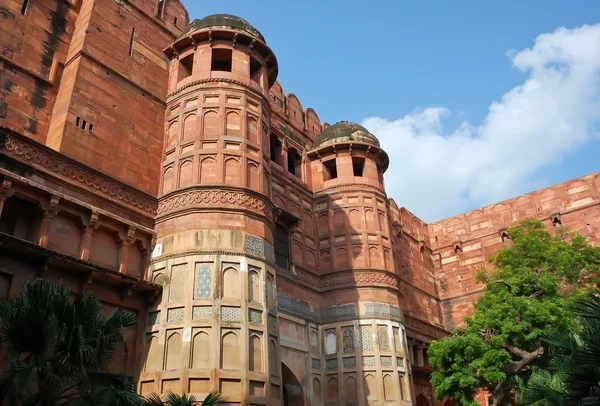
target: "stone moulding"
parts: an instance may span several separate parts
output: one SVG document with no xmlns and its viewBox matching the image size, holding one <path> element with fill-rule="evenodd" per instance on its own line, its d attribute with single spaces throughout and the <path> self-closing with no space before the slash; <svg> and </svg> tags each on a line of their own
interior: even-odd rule
<svg viewBox="0 0 600 406">
<path fill-rule="evenodd" d="M 277 294 L 277 310 L 305 319 L 313 321 L 319 324 L 325 324 L 339 321 L 352 320 L 363 317 L 371 318 L 375 317 L 385 319 L 402 321 L 402 312 L 399 306 L 385 303 L 365 303 L 365 311 L 361 312 L 360 307 L 353 303 L 347 304 L 337 305 L 325 308 L 321 308 L 308 303 L 283 294 Z"/>
<path fill-rule="evenodd" d="M 300 282 L 304 285 L 314 290 L 321 292 L 344 286 L 360 286 L 383 285 L 387 287 L 399 290 L 400 288 L 401 280 L 398 276 L 387 271 L 380 270 L 358 271 L 346 271 L 320 276 L 296 266 L 297 275 L 292 275 L 284 271 L 278 273 L 282 278 L 291 280 L 295 282 Z"/>
<path fill-rule="evenodd" d="M 167 95 L 167 100 L 173 97 L 187 89 L 200 85 L 208 83 L 215 83 L 218 85 L 224 83 L 233 84 L 250 90 L 254 93 L 259 95 L 264 103 L 270 108 L 269 101 L 260 93 L 255 89 L 247 84 L 237 80 L 224 78 L 206 78 L 194 81 L 193 81 L 180 87 L 171 93 Z"/>
<path fill-rule="evenodd" d="M 272 219 L 273 211 L 272 205 L 266 198 L 253 195 L 242 189 L 226 190 L 228 189 L 207 189 L 200 186 L 192 186 L 192 187 L 175 191 L 161 198 L 158 205 L 157 216 L 163 216 L 179 210 L 195 208 L 199 209 L 229 204 L 240 206 L 253 211 L 258 212 L 269 219 Z"/>
<path fill-rule="evenodd" d="M 95 170 L 73 160 L 43 145 L 36 143 L 0 126 L 0 152 L 38 168 L 57 176 L 65 178 L 81 187 L 117 201 L 123 205 L 132 206 L 136 209 L 143 211 L 146 215 L 155 215 L 157 211 L 157 199 L 117 181 Z"/>
</svg>

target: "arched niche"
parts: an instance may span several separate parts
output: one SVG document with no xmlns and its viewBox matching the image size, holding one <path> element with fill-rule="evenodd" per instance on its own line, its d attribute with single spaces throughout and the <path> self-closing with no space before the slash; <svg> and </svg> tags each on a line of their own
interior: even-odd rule
<svg viewBox="0 0 600 406">
<path fill-rule="evenodd" d="M 147 346 L 146 359 L 143 368 L 144 372 L 152 372 L 157 371 L 160 364 L 160 348 L 158 342 L 158 338 L 156 335 L 152 335 L 147 342 Z"/>
<path fill-rule="evenodd" d="M 163 194 L 166 194 L 173 190 L 173 182 L 174 172 L 173 167 L 169 167 L 164 170 L 163 175 Z"/>
<path fill-rule="evenodd" d="M 395 387 L 394 380 L 390 374 L 385 374 L 383 378 L 384 396 L 385 401 L 394 401 L 398 400 L 398 398 Z"/>
<path fill-rule="evenodd" d="M 223 273 L 223 298 L 240 298 L 240 292 L 239 273 L 234 267 L 230 267 L 225 269 Z"/>
<path fill-rule="evenodd" d="M 325 345 L 326 353 L 327 355 L 336 354 L 337 352 L 337 340 L 336 333 L 333 331 L 329 331 L 326 335 L 326 340 Z"/>
<path fill-rule="evenodd" d="M 371 374 L 367 374 L 364 378 L 364 393 L 366 402 L 373 401 L 378 401 L 377 388 L 377 382 L 375 376 Z"/>
<path fill-rule="evenodd" d="M 258 129 L 258 123 L 257 119 L 251 116 L 248 116 L 247 121 L 247 138 L 250 143 L 259 144 Z"/>
<path fill-rule="evenodd" d="M 339 404 L 338 382 L 339 381 L 335 378 L 332 377 L 328 379 L 327 384 L 327 403 L 330 404 Z"/>
<path fill-rule="evenodd" d="M 184 120 L 184 129 L 183 136 L 184 140 L 186 139 L 193 138 L 195 133 L 197 117 L 195 113 L 187 116 Z"/>
<path fill-rule="evenodd" d="M 240 115 L 236 112 L 232 111 L 227 113 L 226 118 L 226 135 L 231 136 L 240 136 Z"/>
<path fill-rule="evenodd" d="M 239 369 L 241 357 L 240 350 L 239 339 L 237 334 L 233 332 L 228 332 L 223 335 L 221 342 L 221 369 L 237 370 Z"/>
<path fill-rule="evenodd" d="M 225 184 L 230 185 L 240 185 L 240 161 L 235 158 L 229 158 L 225 160 L 224 170 Z"/>
<path fill-rule="evenodd" d="M 210 357 L 211 351 L 206 350 L 210 347 L 210 337 L 207 332 L 201 331 L 194 336 L 193 341 L 191 363 L 191 368 L 196 369 L 210 368 Z"/>
<path fill-rule="evenodd" d="M 262 301 L 260 286 L 260 276 L 258 272 L 251 270 L 248 274 L 248 301 L 256 303 L 261 303 Z"/>
<path fill-rule="evenodd" d="M 176 370 L 181 368 L 181 358 L 182 342 L 182 338 L 180 334 L 174 331 L 169 337 L 167 341 L 165 361 L 165 370 Z"/>
<path fill-rule="evenodd" d="M 251 334 L 249 338 L 249 367 L 250 371 L 255 372 L 263 372 L 263 361 L 262 340 L 260 336 L 256 334 Z"/>
<path fill-rule="evenodd" d="M 204 113 L 203 120 L 203 138 L 208 138 L 206 139 L 215 138 L 220 135 L 219 116 L 217 112 L 213 110 L 211 110 Z"/>
<path fill-rule="evenodd" d="M 199 171 L 199 178 L 200 184 L 212 184 L 217 183 L 217 169 L 216 160 L 212 157 L 206 157 L 201 160 Z"/>
</svg>

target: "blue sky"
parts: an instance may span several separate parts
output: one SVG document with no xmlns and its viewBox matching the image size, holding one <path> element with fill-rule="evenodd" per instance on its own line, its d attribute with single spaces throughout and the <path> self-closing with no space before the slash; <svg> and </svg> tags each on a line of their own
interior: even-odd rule
<svg viewBox="0 0 600 406">
<path fill-rule="evenodd" d="M 600 0 L 539 0 L 494 2 L 468 0 L 354 2 L 331 0 L 293 2 L 262 0 L 254 1 L 230 0 L 226 2 L 183 1 L 193 19 L 216 13 L 229 13 L 241 16 L 261 31 L 279 60 L 279 80 L 285 91 L 295 93 L 305 107 L 313 107 L 323 122 L 346 120 L 362 123 L 377 135 L 393 160 L 386 177 L 388 195 L 428 222 L 542 187 L 599 170 L 600 141 L 598 135 L 600 84 L 597 80 L 600 72 Z M 532 146 L 545 144 L 540 153 Z M 489 110 L 494 101 L 497 109 Z"/>
</svg>

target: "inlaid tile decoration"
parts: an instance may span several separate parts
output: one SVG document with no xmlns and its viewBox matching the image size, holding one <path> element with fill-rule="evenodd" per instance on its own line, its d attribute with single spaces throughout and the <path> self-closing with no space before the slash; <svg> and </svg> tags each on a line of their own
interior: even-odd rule
<svg viewBox="0 0 600 406">
<path fill-rule="evenodd" d="M 155 312 L 149 313 L 148 318 L 148 326 L 157 325 L 155 324 L 160 324 L 160 317 L 161 313 L 162 312 L 159 311 Z"/>
<path fill-rule="evenodd" d="M 365 367 L 375 367 L 375 357 L 373 356 L 363 356 L 362 359 L 362 366 Z"/>
<path fill-rule="evenodd" d="M 402 368 L 404 367 L 403 358 L 399 357 L 396 358 L 397 363 L 397 367 L 402 367 Z"/>
<path fill-rule="evenodd" d="M 221 309 L 221 320 L 224 321 L 240 321 L 240 308 L 238 307 L 230 307 L 222 306 Z"/>
<path fill-rule="evenodd" d="M 362 351 L 372 351 L 373 349 L 372 333 L 371 328 L 370 326 L 360 326 L 361 338 L 361 347 Z"/>
<path fill-rule="evenodd" d="M 348 358 L 343 358 L 343 367 L 346 368 L 352 368 L 356 367 L 356 357 L 346 357 Z"/>
<path fill-rule="evenodd" d="M 180 308 L 168 309 L 168 313 L 167 320 L 168 323 L 181 322 L 184 320 L 184 308 L 182 307 Z"/>
<path fill-rule="evenodd" d="M 382 356 L 380 357 L 381 365 L 384 367 L 392 367 L 393 363 L 392 362 L 392 357 L 390 356 Z"/>
<path fill-rule="evenodd" d="M 181 264 L 172 266 L 171 271 L 170 296 L 170 301 L 183 301 L 185 294 L 185 284 L 187 272 L 187 264 Z"/>
<path fill-rule="evenodd" d="M 210 265 L 206 264 L 201 264 L 197 266 L 195 276 L 195 282 L 194 299 L 206 299 L 211 298 L 212 286 L 212 270 Z"/>
<path fill-rule="evenodd" d="M 326 360 L 326 369 L 329 370 L 334 370 L 338 369 L 338 360 L 336 359 L 329 359 L 331 360 Z"/>
<path fill-rule="evenodd" d="M 312 358 L 312 368 L 315 369 L 320 369 L 321 367 L 321 360 L 319 359 Z"/>
<path fill-rule="evenodd" d="M 258 237 L 250 235 L 245 235 L 245 242 L 244 247 L 246 252 L 262 257 L 266 256 L 265 255 L 265 244 L 264 240 Z"/>
<path fill-rule="evenodd" d="M 253 309 L 249 309 L 249 319 L 250 323 L 258 324 L 262 324 L 262 311 L 257 310 Z"/>
<path fill-rule="evenodd" d="M 271 329 L 276 329 L 276 323 L 277 325 L 276 318 L 273 316 L 269 315 L 268 320 L 268 327 Z"/>
<path fill-rule="evenodd" d="M 354 352 L 354 332 L 352 327 L 343 330 L 343 349 L 344 353 L 350 353 Z"/>
<path fill-rule="evenodd" d="M 193 309 L 193 315 L 192 315 L 194 320 L 207 319 L 211 319 L 213 316 L 213 310 L 212 306 L 194 306 Z"/>
<path fill-rule="evenodd" d="M 401 311 L 399 306 L 389 304 L 381 303 L 365 303 L 365 316 L 385 316 L 397 318 L 401 318 Z"/>
<path fill-rule="evenodd" d="M 379 325 L 377 328 L 378 337 L 379 349 L 381 351 L 390 351 L 389 339 L 388 334 L 388 330 L 387 326 L 383 325 Z"/>
</svg>

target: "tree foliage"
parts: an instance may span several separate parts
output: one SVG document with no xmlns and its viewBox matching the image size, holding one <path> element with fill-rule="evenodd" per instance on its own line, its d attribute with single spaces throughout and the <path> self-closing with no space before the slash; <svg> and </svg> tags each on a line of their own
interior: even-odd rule
<svg viewBox="0 0 600 406">
<path fill-rule="evenodd" d="M 109 369 L 116 346 L 124 342 L 126 328 L 135 325 L 137 321 L 133 314 L 121 309 L 115 309 L 107 316 L 103 315 L 101 302 L 94 296 L 81 292 L 72 301 L 70 289 L 55 283 L 39 279 L 25 284 L 23 292 L 11 298 L 0 300 L 0 352 L 3 358 L 0 362 L 0 404 L 7 405 L 41 406 L 64 405 L 70 406 L 89 405 L 141 405 L 141 399 L 135 392 L 135 385 L 132 377 L 110 373 Z"/>
<path fill-rule="evenodd" d="M 594 297 L 577 305 L 575 309 L 576 314 L 581 322 L 581 331 L 559 330 L 543 338 L 544 342 L 548 344 L 550 357 L 547 367 L 534 369 L 521 399 L 523 404 L 533 404 L 541 406 L 594 405 L 600 404 L 600 298 Z"/>
<path fill-rule="evenodd" d="M 560 229 L 554 236 L 538 220 L 526 220 L 507 231 L 512 243 L 502 248 L 493 260 L 493 270 L 479 270 L 477 279 L 486 284 L 481 296 L 474 304 L 474 314 L 466 319 L 464 327 L 455 330 L 451 335 L 431 344 L 428 353 L 431 365 L 438 370 L 430 376 L 438 399 L 449 396 L 464 405 L 475 405 L 474 396 L 481 389 L 486 389 L 492 394 L 491 405 L 506 404 L 513 397 L 517 386 L 526 384 L 533 367 L 539 364 L 545 351 L 541 338 L 554 332 L 577 329 L 571 306 L 579 299 L 586 296 L 599 282 L 600 248 L 590 245 L 583 236 Z"/>
</svg>

